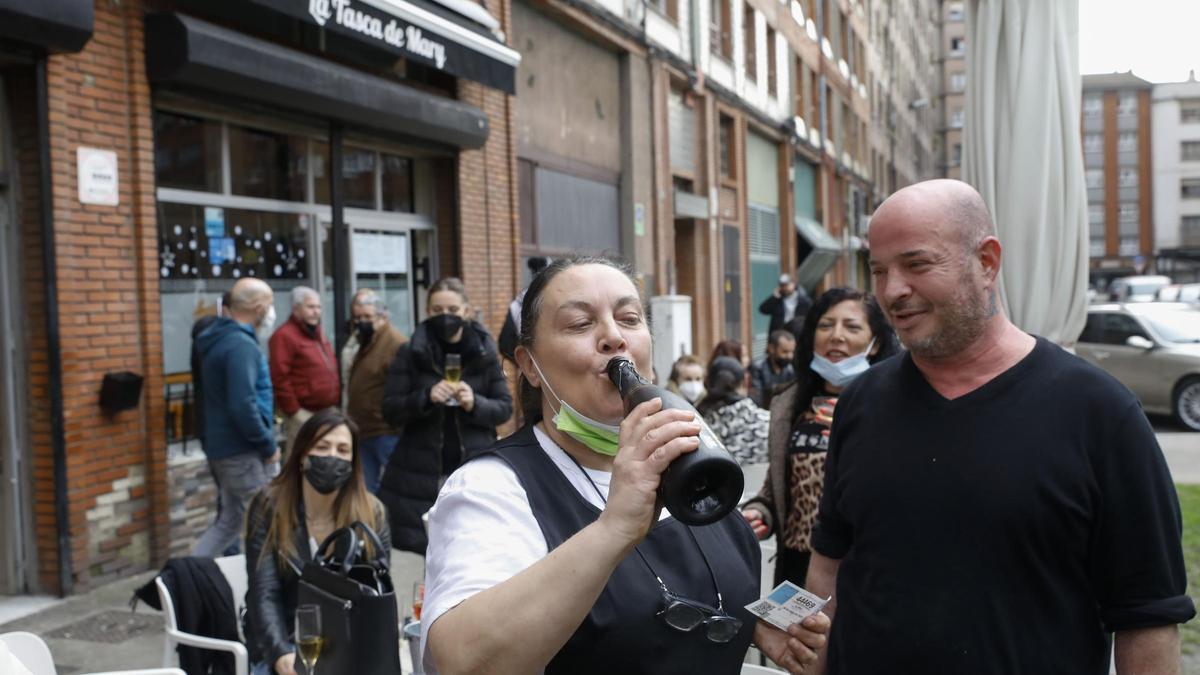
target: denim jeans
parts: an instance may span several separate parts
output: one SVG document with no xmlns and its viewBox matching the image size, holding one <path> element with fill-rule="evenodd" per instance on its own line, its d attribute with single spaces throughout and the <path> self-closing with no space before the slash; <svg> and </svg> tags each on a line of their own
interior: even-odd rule
<svg viewBox="0 0 1200 675">
<path fill-rule="evenodd" d="M 253 495 L 269 481 L 262 456 L 251 453 L 245 453 L 208 462 L 217 485 L 219 506 L 217 517 L 196 543 L 192 552 L 192 556 L 213 558 L 219 556 L 232 545 L 238 543 L 241 537 L 246 508 Z"/>
<path fill-rule="evenodd" d="M 372 493 L 377 493 L 381 478 L 388 461 L 394 450 L 399 437 L 395 435 L 384 435 L 360 440 L 360 447 L 364 481 L 368 490 Z"/>
</svg>

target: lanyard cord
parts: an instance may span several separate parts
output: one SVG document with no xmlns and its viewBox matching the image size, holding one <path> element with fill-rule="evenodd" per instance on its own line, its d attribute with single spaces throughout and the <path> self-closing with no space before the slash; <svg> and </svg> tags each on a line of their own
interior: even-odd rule
<svg viewBox="0 0 1200 675">
<path fill-rule="evenodd" d="M 717 611 L 724 615 L 723 604 L 723 599 L 713 570 L 710 561 L 691 528 L 681 521 L 680 523 L 689 534 L 700 553 L 708 571 L 714 587 L 718 601 Z M 603 504 L 607 505 L 607 500 L 587 471 L 582 466 L 575 457 L 568 452 L 564 451 L 592 486 Z M 671 592 L 661 578 L 649 563 L 635 544 L 634 550 L 650 572 L 656 579 L 664 591 Z"/>
</svg>

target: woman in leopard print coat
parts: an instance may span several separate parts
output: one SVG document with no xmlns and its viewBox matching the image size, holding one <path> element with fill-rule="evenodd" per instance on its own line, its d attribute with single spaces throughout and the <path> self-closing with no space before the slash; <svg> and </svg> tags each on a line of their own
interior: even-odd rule
<svg viewBox="0 0 1200 675">
<path fill-rule="evenodd" d="M 775 534 L 777 541 L 775 584 L 785 579 L 803 586 L 811 554 L 810 539 L 823 487 L 828 432 L 837 395 L 848 382 L 835 387 L 813 369 L 814 356 L 834 365 L 866 351 L 872 364 L 896 354 L 898 345 L 895 334 L 873 296 L 855 289 L 835 288 L 824 293 L 811 308 L 798 338 L 794 365 L 798 380 L 772 399 L 767 443 L 769 467 L 765 482 L 758 494 L 743 506 L 743 514 L 761 539 Z"/>
</svg>

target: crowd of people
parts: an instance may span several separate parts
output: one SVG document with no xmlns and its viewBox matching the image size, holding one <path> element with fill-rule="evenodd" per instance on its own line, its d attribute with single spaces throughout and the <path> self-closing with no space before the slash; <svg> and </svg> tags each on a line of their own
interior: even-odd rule
<svg viewBox="0 0 1200 675">
<path fill-rule="evenodd" d="M 837 286 L 811 296 L 787 274 L 759 309 L 770 318 L 765 353 L 752 360 L 748 346 L 730 339 L 717 344 L 706 361 L 690 353 L 677 359 L 663 385 L 690 402 L 741 465 L 767 465 L 758 493 L 712 526 L 690 527 L 671 517 L 655 494 L 669 462 L 697 447 L 701 427 L 690 413 L 647 401 L 627 413 L 605 370 L 613 356 L 626 356 L 644 373 L 652 373 L 648 307 L 628 268 L 605 257 L 531 261 L 532 282 L 509 307 L 499 344 L 477 320 L 463 282 L 447 277 L 429 287 L 426 318 L 407 337 L 390 324 L 382 298 L 364 289 L 351 302 L 352 337 L 338 361 L 320 326 L 320 296 L 307 287 L 292 291 L 292 313 L 277 331 L 269 286 L 243 278 L 222 302 L 222 315 L 196 324 L 192 365 L 202 412 L 201 437 L 219 493 L 217 518 L 195 545 L 195 556 L 216 556 L 245 544 L 250 581 L 246 635 L 256 673 L 295 673 L 291 628 L 299 571 L 327 534 L 359 520 L 380 534 L 382 557 L 393 547 L 425 555 L 427 568 L 421 632 L 423 672 L 736 673 L 751 643 L 788 672 L 1108 673 L 1111 634 L 1117 672 L 1170 672 L 1179 650 L 1176 626 L 1194 616 L 1182 561 L 1179 509 L 1162 454 L 1135 398 L 1108 376 L 1010 323 L 997 303 L 1001 248 L 979 193 L 958 181 L 931 181 L 900 190 L 876 211 L 869 237 L 875 293 Z M 775 583 L 790 581 L 832 601 L 823 611 L 783 630 L 752 616 L 745 607 L 759 598 L 760 539 L 776 538 Z M 501 440 L 497 430 L 510 419 L 521 420 L 517 431 Z M 516 408 L 503 363 L 517 373 Z M 274 439 L 278 411 L 283 439 Z"/>
</svg>

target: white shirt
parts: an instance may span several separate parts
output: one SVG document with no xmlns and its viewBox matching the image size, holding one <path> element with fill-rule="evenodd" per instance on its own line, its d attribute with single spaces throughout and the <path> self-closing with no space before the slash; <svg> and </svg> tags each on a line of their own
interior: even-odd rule
<svg viewBox="0 0 1200 675">
<path fill-rule="evenodd" d="M 509 579 L 546 556 L 548 548 L 540 527 L 532 512 L 525 490 L 511 467 L 499 457 L 487 456 L 465 463 L 448 478 L 429 514 L 429 540 L 426 555 L 425 593 L 422 611 L 421 632 L 422 660 L 425 673 L 433 675 L 438 673 L 428 646 L 428 629 L 440 616 L 471 596 Z M 582 497 L 599 509 L 605 508 L 597 489 L 607 498 L 611 473 L 581 467 L 536 425 L 534 433 L 540 446 Z M 671 516 L 664 507 L 660 520 Z"/>
</svg>

